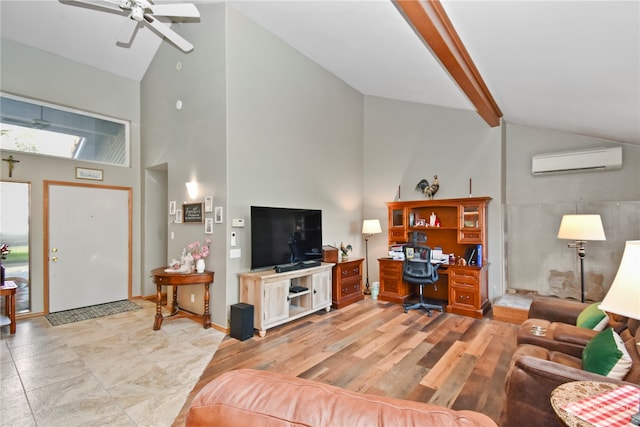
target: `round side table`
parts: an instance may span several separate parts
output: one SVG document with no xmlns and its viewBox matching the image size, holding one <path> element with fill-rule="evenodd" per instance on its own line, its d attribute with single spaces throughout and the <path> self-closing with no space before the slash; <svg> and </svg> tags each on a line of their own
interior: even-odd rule
<svg viewBox="0 0 640 427">
<path fill-rule="evenodd" d="M 550 398 L 551 404 L 555 412 L 562 421 L 569 427 L 593 427 L 593 425 L 577 417 L 562 409 L 567 404 L 578 401 L 585 398 L 613 390 L 620 386 L 611 383 L 588 381 L 576 381 L 563 384 L 552 391 Z"/>
</svg>

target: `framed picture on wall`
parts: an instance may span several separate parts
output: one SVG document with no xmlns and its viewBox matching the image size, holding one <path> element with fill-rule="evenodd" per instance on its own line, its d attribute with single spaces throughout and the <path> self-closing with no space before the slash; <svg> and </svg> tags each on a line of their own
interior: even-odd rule
<svg viewBox="0 0 640 427">
<path fill-rule="evenodd" d="M 182 223 L 183 221 L 183 219 L 182 210 L 179 209 L 175 211 L 175 223 Z"/>
<path fill-rule="evenodd" d="M 204 233 L 207 234 L 213 234 L 213 218 L 206 218 L 205 221 L 205 229 Z"/>
<path fill-rule="evenodd" d="M 176 201 L 170 201 L 169 206 L 169 215 L 175 215 L 176 213 Z"/>
<path fill-rule="evenodd" d="M 206 196 L 204 200 L 204 201 L 205 209 L 204 207 L 205 212 L 213 212 L 213 196 Z"/>
<path fill-rule="evenodd" d="M 189 204 L 183 204 L 183 221 L 186 223 L 204 223 L 203 212 L 203 203 L 191 203 Z"/>
<path fill-rule="evenodd" d="M 222 223 L 223 221 L 223 207 L 215 207 L 215 211 L 214 216 L 215 223 Z"/>
</svg>

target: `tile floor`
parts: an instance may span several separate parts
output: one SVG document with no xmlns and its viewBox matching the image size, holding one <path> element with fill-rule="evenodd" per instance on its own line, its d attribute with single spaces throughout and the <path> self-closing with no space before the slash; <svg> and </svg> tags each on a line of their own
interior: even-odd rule
<svg viewBox="0 0 640 427">
<path fill-rule="evenodd" d="M 158 427 L 171 425 L 187 397 L 224 337 L 223 333 L 214 329 L 205 330 L 199 323 L 183 318 L 164 322 L 160 331 L 152 331 L 155 303 L 143 300 L 135 300 L 143 309 L 54 327 L 43 316 L 18 321 L 16 335 L 10 335 L 7 327 L 2 328 L 0 340 L 0 426 L 72 427 L 77 426 L 141 426 Z"/>
</svg>

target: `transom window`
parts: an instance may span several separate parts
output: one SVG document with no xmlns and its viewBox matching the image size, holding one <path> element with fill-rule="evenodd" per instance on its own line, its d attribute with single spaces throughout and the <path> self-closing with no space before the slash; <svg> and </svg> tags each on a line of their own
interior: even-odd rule
<svg viewBox="0 0 640 427">
<path fill-rule="evenodd" d="M 0 98 L 0 148 L 4 150 L 87 161 L 129 167 L 129 126 L 128 122 L 64 108 L 62 107 L 2 94 Z"/>
</svg>

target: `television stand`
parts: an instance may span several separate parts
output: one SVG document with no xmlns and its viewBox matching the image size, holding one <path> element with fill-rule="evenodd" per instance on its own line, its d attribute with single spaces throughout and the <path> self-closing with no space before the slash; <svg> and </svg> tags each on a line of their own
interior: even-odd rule
<svg viewBox="0 0 640 427">
<path fill-rule="evenodd" d="M 245 273 L 240 273 L 240 302 L 254 305 L 254 326 L 258 331 L 260 337 L 265 337 L 267 329 L 283 324 L 323 309 L 330 311 L 332 300 L 332 263 L 320 263 L 317 266 L 279 273 L 273 270 Z M 295 292 L 291 289 L 307 288 L 307 290 Z"/>
</svg>

